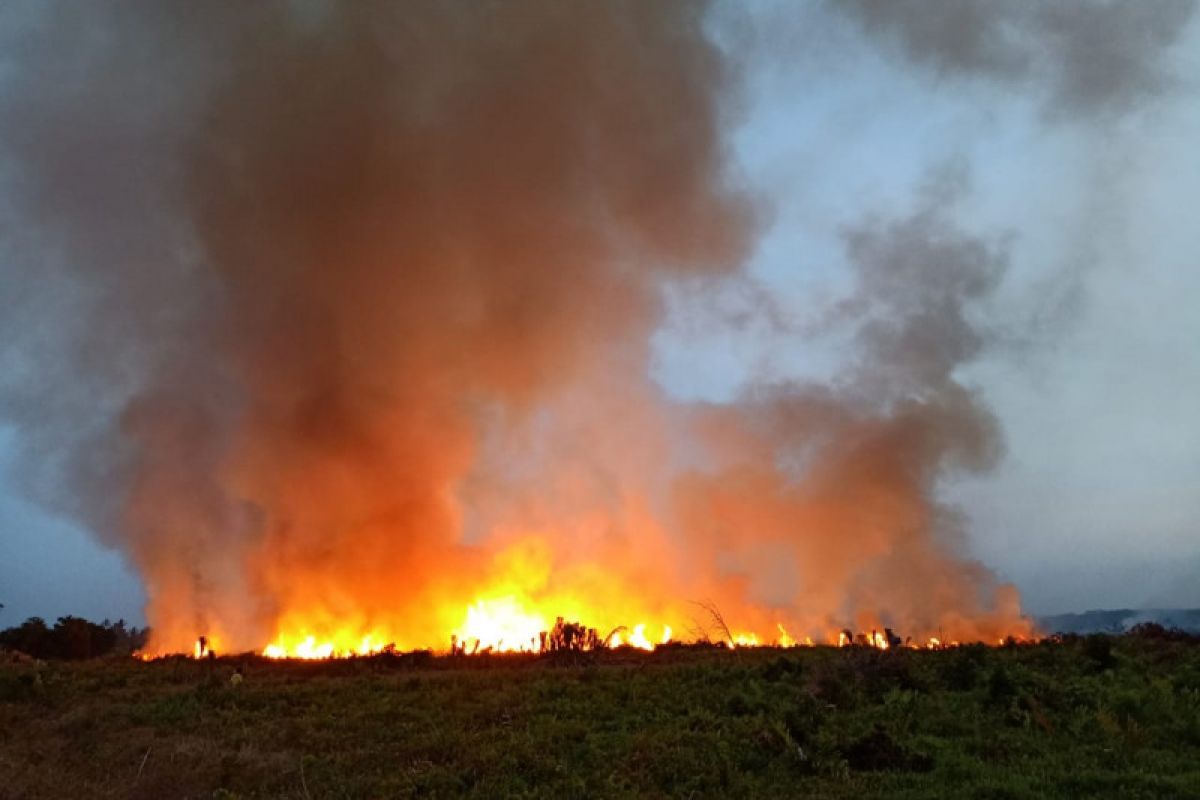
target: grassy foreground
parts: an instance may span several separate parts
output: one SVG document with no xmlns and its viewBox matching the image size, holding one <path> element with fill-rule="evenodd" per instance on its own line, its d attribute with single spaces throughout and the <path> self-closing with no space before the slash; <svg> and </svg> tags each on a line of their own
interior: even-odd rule
<svg viewBox="0 0 1200 800">
<path fill-rule="evenodd" d="M 1087 638 L 1018 647 L 886 652 L 868 649 L 722 650 L 674 647 L 651 654 L 612 652 L 585 663 L 559 663 L 530 656 L 435 658 L 423 654 L 304 664 L 233 658 L 201 663 L 180 658 L 144 664 L 128 660 L 0 667 L 0 798 L 179 797 L 657 797 L 1200 797 L 1200 640 L 1156 635 Z M 238 686 L 229 679 L 239 665 L 246 675 Z"/>
</svg>

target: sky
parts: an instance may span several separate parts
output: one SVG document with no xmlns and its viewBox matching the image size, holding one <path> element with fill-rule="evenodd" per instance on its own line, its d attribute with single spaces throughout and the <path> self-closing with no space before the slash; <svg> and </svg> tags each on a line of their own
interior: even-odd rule
<svg viewBox="0 0 1200 800">
<path fill-rule="evenodd" d="M 849 356 L 845 343 L 821 321 L 847 294 L 846 233 L 867 220 L 906 213 L 938 175 L 952 175 L 956 188 L 947 213 L 959 227 L 1003 249 L 1007 266 L 994 291 L 971 310 L 988 343 L 955 377 L 978 390 L 1003 431 L 1003 456 L 993 470 L 943 481 L 938 493 L 966 516 L 969 552 L 1021 590 L 1024 609 L 1040 614 L 1095 608 L 1200 606 L 1200 299 L 1200 237 L 1195 198 L 1200 179 L 1200 16 L 1188 3 L 1149 3 L 1167 22 L 1146 22 L 1149 33 L 1131 44 L 1121 38 L 1140 24 L 1133 4 L 1063 3 L 1037 20 L 1019 4 L 960 4 L 975 11 L 960 19 L 939 2 L 894 4 L 895 13 L 871 11 L 871 4 L 763 3 L 717 6 L 706 25 L 740 70 L 725 116 L 736 170 L 767 210 L 744 273 L 698 292 L 686 284 L 667 289 L 667 316 L 653 338 L 652 377 L 672 395 L 685 400 L 726 401 L 747 386 L 833 376 Z M 123 554 L 31 495 L 20 478 L 38 466 L 23 462 L 21 420 L 0 423 L 0 625 L 67 614 L 143 621 L 144 589 Z M 0 13 L 0 28 L 16 24 L 9 10 Z"/>
</svg>

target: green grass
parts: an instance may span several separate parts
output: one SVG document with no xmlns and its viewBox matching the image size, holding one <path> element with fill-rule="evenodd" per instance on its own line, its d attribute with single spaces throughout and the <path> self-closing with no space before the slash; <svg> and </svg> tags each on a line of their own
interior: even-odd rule
<svg viewBox="0 0 1200 800">
<path fill-rule="evenodd" d="M 1097 797 L 1200 797 L 1200 643 L 1131 637 L 1110 640 L 1084 639 L 1011 648 L 886 652 L 864 649 L 722 650 L 678 648 L 652 654 L 606 653 L 587 663 L 563 664 L 533 657 L 377 658 L 313 664 L 280 664 L 251 658 L 201 662 L 179 659 L 143 664 L 126 660 L 0 667 L 0 797 L 543 797 Z M 228 681 L 238 664 L 246 671 L 241 686 Z"/>
</svg>

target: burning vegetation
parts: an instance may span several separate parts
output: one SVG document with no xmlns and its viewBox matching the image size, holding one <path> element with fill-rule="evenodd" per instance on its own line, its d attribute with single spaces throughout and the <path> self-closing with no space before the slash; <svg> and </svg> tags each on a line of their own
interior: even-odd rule
<svg viewBox="0 0 1200 800">
<path fill-rule="evenodd" d="M 29 298 L 72 298 L 70 325 L 35 325 L 39 363 L 60 365 L 28 386 L 55 382 L 54 401 L 13 399 L 46 467 L 80 523 L 123 551 L 145 581 L 151 636 L 145 654 L 259 651 L 276 658 L 314 658 L 449 646 L 460 652 L 544 651 L 709 640 L 739 647 L 852 641 L 882 647 L 1030 635 L 1016 591 L 966 555 L 964 517 L 936 497 L 945 475 L 989 470 L 1003 449 L 995 418 L 960 370 L 986 348 L 989 335 L 971 322 L 1007 266 L 1006 246 L 959 228 L 949 211 L 966 188 L 961 173 L 933 174 L 908 212 L 845 226 L 846 295 L 812 314 L 845 347 L 842 367 L 828 379 L 764 378 L 705 402 L 675 397 L 653 378 L 655 335 L 670 321 L 670 298 L 695 291 L 705 303 L 751 280 L 746 270 L 766 217 L 728 160 L 739 65 L 706 32 L 707 4 L 681 0 L 576 4 L 532 0 L 505 4 L 340 4 L 166 5 L 149 15 L 128 5 L 49 6 L 21 53 L 59 53 L 74 83 L 4 98 L 23 135 L 7 143 L 20 196 L 11 198 L 13 227 L 43 230 L 56 242 L 54 262 L 38 266 Z M 45 71 L 34 57 L 4 70 L 36 85 Z M 707 598 L 729 616 L 701 621 L 688 598 Z M 109 31 L 80 45 L 59 38 L 84 29 Z M 751 313 L 766 320 L 778 311 L 766 298 Z"/>
<path fill-rule="evenodd" d="M 649 651 L 668 645 L 706 644 L 728 649 L 768 647 L 782 649 L 819 646 L 810 636 L 799 642 L 789 635 L 782 624 L 777 625 L 778 637 L 762 641 L 755 633 L 730 633 L 717 613 L 713 612 L 726 635 L 713 641 L 705 631 L 688 641 L 675 640 L 670 625 L 661 625 L 661 638 L 653 641 L 647 637 L 647 625 L 641 622 L 633 627 L 619 626 L 603 636 L 596 628 L 557 617 L 552 627 L 530 636 L 525 635 L 540 618 L 531 616 L 514 619 L 491 619 L 491 625 L 481 623 L 477 617 L 467 628 L 479 634 L 474 636 L 451 633 L 447 653 L 456 657 L 500 653 L 532 653 L 539 654 L 584 653 L 625 648 Z M 332 641 L 319 642 L 310 634 L 295 644 L 273 643 L 262 650 L 261 655 L 271 659 L 317 660 L 371 656 L 383 653 L 397 653 L 395 642 L 382 643 L 367 636 L 354 648 L 340 648 Z M 911 636 L 902 639 L 889 628 L 856 633 L 846 628 L 819 644 L 840 647 L 867 647 L 884 651 L 903 648 L 936 650 L 960 646 L 958 640 L 943 644 L 937 636 L 916 642 Z M 206 636 L 199 636 L 194 644 L 193 656 L 198 659 L 217 657 Z M 1034 640 L 1008 636 L 998 640 L 995 644 L 1002 645 Z M 138 650 L 133 656 L 148 661 L 154 657 Z"/>
</svg>

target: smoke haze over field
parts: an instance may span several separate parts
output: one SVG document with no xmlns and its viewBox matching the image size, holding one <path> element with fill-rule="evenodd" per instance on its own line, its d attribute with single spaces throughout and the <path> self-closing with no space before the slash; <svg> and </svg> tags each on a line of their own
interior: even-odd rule
<svg viewBox="0 0 1200 800">
<path fill-rule="evenodd" d="M 794 256 L 824 253 L 808 293 L 763 260 L 793 212 L 746 144 L 767 80 L 757 61 L 773 53 L 796 76 L 813 67 L 802 53 L 777 49 L 757 25 L 787 10 L 683 3 L 267 4 L 16 5 L 4 11 L 0 145 L 3 300 L 0 411 L 11 425 L 20 490 L 122 552 L 142 580 L 157 647 L 180 650 L 205 631 L 230 648 L 258 648 L 280 637 L 381 634 L 403 646 L 442 646 L 473 603 L 499 597 L 603 627 L 651 621 L 684 630 L 698 600 L 711 601 L 742 630 L 822 636 L 850 624 L 974 638 L 1025 632 L 1017 590 L 995 576 L 970 545 L 969 510 L 949 501 L 1006 464 L 1004 426 L 985 390 L 989 372 L 1067 338 L 1094 268 L 1072 265 L 1047 285 L 1031 278 L 1012 227 L 984 207 L 993 172 L 959 145 L 873 175 L 896 190 L 859 194 L 848 180 L 800 224 L 822 228 Z M 805 13 L 879 58 L 909 58 L 917 68 L 1031 89 L 1035 129 L 1112 124 L 1183 90 L 1165 58 L 1193 14 L 1191 3 L 1071 5 L 1036 12 L 969 4 L 948 15 L 934 5 L 884 11 L 868 3 Z M 761 350 L 810 363 L 723 377 L 720 391 L 691 391 L 671 377 L 662 342 L 681 329 L 679 298 L 690 298 L 707 336 L 763 335 Z M 823 179 L 815 170 L 794 185 L 817 192 Z M 836 154 L 833 136 L 808 151 Z"/>
</svg>

